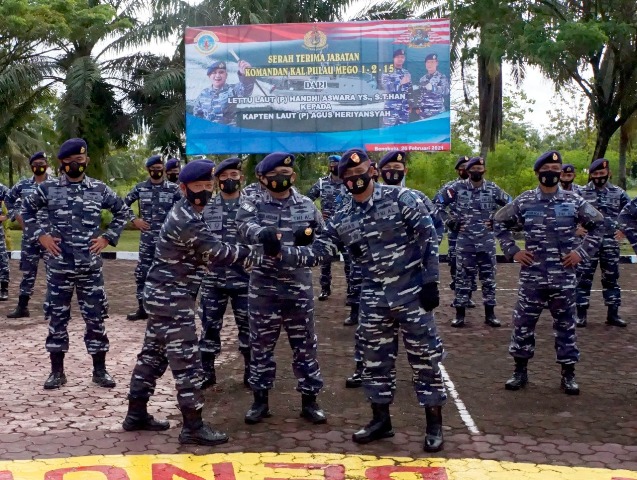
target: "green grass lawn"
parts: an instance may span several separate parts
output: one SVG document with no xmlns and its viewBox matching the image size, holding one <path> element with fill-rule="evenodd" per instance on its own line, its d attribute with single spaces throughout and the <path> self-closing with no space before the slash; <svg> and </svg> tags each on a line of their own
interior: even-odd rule
<svg viewBox="0 0 637 480">
<path fill-rule="evenodd" d="M 118 245 L 114 248 L 110 246 L 105 249 L 105 251 L 121 251 L 138 252 L 140 233 L 138 230 L 124 230 L 120 238 Z M 7 230 L 7 240 L 11 250 L 20 250 L 21 231 L 13 230 Z M 626 240 L 621 245 L 621 253 L 624 255 L 632 255 L 634 252 Z M 439 253 L 442 254 L 446 254 L 448 250 L 448 243 L 446 235 L 440 246 Z M 500 246 L 497 243 L 497 251 L 498 255 L 502 253 Z M 522 246 L 522 242 L 518 241 L 518 245 Z"/>
</svg>

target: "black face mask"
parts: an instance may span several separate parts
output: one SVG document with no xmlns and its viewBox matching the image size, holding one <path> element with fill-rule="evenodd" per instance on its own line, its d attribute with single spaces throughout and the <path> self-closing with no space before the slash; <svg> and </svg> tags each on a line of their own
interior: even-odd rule
<svg viewBox="0 0 637 480">
<path fill-rule="evenodd" d="M 86 163 L 81 163 L 74 161 L 63 165 L 62 170 L 69 178 L 75 179 L 80 177 L 85 172 L 86 168 Z"/>
<path fill-rule="evenodd" d="M 157 171 L 151 170 L 150 169 L 149 174 L 152 179 L 154 179 L 158 180 L 162 178 L 164 173 L 163 171 Z"/>
<path fill-rule="evenodd" d="M 239 189 L 240 185 L 240 180 L 228 178 L 224 180 L 220 181 L 220 189 L 225 193 L 230 194 L 235 192 Z"/>
<path fill-rule="evenodd" d="M 202 207 L 206 205 L 212 196 L 212 192 L 207 190 L 203 190 L 199 192 L 194 192 L 187 187 L 186 188 L 186 195 L 189 202 L 196 206 Z"/>
<path fill-rule="evenodd" d="M 461 179 L 465 180 L 469 178 L 469 174 L 464 170 L 460 170 L 458 174 Z"/>
<path fill-rule="evenodd" d="M 365 173 L 358 175 L 354 175 L 347 177 L 343 179 L 345 185 L 348 191 L 353 194 L 358 194 L 362 193 L 366 190 L 372 179 L 372 178 L 368 169 Z"/>
<path fill-rule="evenodd" d="M 544 172 L 539 172 L 539 180 L 540 184 L 546 187 L 555 187 L 558 183 L 560 178 L 561 172 L 548 171 Z"/>
<path fill-rule="evenodd" d="M 338 176 L 338 166 L 334 166 L 329 168 L 330 173 L 335 176 Z"/>
<path fill-rule="evenodd" d="M 404 170 L 387 169 L 389 170 L 382 170 L 382 174 L 384 182 L 389 185 L 399 185 L 402 181 L 405 175 Z"/>
<path fill-rule="evenodd" d="M 47 166 L 32 166 L 31 169 L 34 174 L 34 175 L 39 176 L 46 174 Z"/>
<path fill-rule="evenodd" d="M 484 175 L 484 172 L 469 172 L 469 175 L 472 181 L 477 182 L 481 181 Z"/>
<path fill-rule="evenodd" d="M 592 177 L 592 179 L 591 179 L 593 183 L 596 187 L 603 187 L 607 182 L 609 178 L 609 177 L 607 174 L 606 176 L 600 177 Z"/>
<path fill-rule="evenodd" d="M 170 182 L 177 183 L 178 181 L 179 174 L 177 173 L 169 173 L 171 174 L 167 174 L 167 178 Z"/>
<path fill-rule="evenodd" d="M 574 180 L 565 181 L 560 179 L 560 183 L 563 189 L 568 190 L 570 189 L 570 187 Z"/>
<path fill-rule="evenodd" d="M 278 193 L 281 193 L 289 189 L 292 185 L 292 175 L 284 174 L 278 174 L 271 177 L 264 177 L 266 181 L 266 188 L 271 191 Z"/>
</svg>

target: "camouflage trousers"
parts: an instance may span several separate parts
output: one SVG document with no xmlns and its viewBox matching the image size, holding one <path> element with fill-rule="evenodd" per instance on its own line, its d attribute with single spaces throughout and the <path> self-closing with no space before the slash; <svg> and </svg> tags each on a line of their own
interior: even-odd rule
<svg viewBox="0 0 637 480">
<path fill-rule="evenodd" d="M 399 331 L 401 332 L 408 359 L 413 372 L 412 381 L 420 406 L 434 406 L 443 405 L 447 398 L 440 369 L 440 363 L 443 359 L 444 349 L 437 333 L 433 312 L 425 312 L 417 298 L 407 304 L 393 308 L 387 307 L 370 307 L 367 302 L 361 302 L 360 337 L 363 356 L 363 387 L 367 398 L 373 403 L 387 404 L 393 402 L 395 387 L 395 365 L 398 351 Z"/>
<path fill-rule="evenodd" d="M 448 234 L 448 247 L 447 260 L 450 270 L 451 281 L 450 284 L 450 289 L 455 291 L 456 285 L 456 250 L 457 234 Z"/>
<path fill-rule="evenodd" d="M 331 288 L 332 278 L 332 259 L 327 260 L 321 266 L 320 283 L 321 289 L 327 289 Z M 349 292 L 350 274 L 350 261 L 348 253 L 343 253 L 343 261 L 345 277 L 348 285 L 348 290 Z"/>
<path fill-rule="evenodd" d="M 20 284 L 20 295 L 31 297 L 33 293 L 39 265 L 39 260 L 44 256 L 44 250 L 41 246 L 38 241 L 32 242 L 27 242 L 23 237 L 21 248 L 20 271 L 23 271 L 23 277 Z"/>
<path fill-rule="evenodd" d="M 221 344 L 220 333 L 223 326 L 223 319 L 229 299 L 231 304 L 238 331 L 239 352 L 249 352 L 250 348 L 249 343 L 248 298 L 247 287 L 243 289 L 230 289 L 203 287 L 198 312 L 202 322 L 202 331 L 199 346 L 201 351 L 211 353 L 218 356 L 221 351 Z"/>
<path fill-rule="evenodd" d="M 139 301 L 143 300 L 143 293 L 146 280 L 149 270 L 152 265 L 156 247 L 156 238 L 151 241 L 141 240 L 139 247 L 139 259 L 134 273 L 137 287 L 136 293 L 136 297 Z"/>
<path fill-rule="evenodd" d="M 150 314 L 146 329 L 142 350 L 137 357 L 137 362 L 133 370 L 130 383 L 129 398 L 148 399 L 154 394 L 157 379 L 161 377 L 169 365 L 174 378 L 178 403 L 181 409 L 201 409 L 204 404 L 203 394 L 200 389 L 203 379 L 203 373 L 196 329 L 194 312 L 190 314 L 180 314 L 168 317 Z"/>
<path fill-rule="evenodd" d="M 347 288 L 346 305 L 349 306 L 360 303 L 362 278 L 363 280 L 361 267 L 354 262 L 350 260 L 348 256 L 346 262 L 349 263 L 349 268 L 345 270 L 347 282 Z"/>
<path fill-rule="evenodd" d="M 496 271 L 496 260 L 495 251 L 491 252 L 478 252 L 458 250 L 456 256 L 457 272 L 456 270 L 455 291 L 456 295 L 453 304 L 454 307 L 466 307 L 468 306 L 476 276 L 477 275 L 482 284 L 482 293 L 484 305 L 496 305 L 496 283 L 495 279 Z"/>
<path fill-rule="evenodd" d="M 274 350 L 282 328 L 286 331 L 292 352 L 292 366 L 294 374 L 298 381 L 297 390 L 303 394 L 317 395 L 323 386 L 323 382 L 317 358 L 317 339 L 314 326 L 314 301 L 312 296 L 304 298 L 286 299 L 256 295 L 250 292 L 249 299 L 249 316 L 251 359 L 249 382 L 253 390 L 268 390 L 273 388 L 276 372 L 276 363 L 274 359 Z"/>
<path fill-rule="evenodd" d="M 542 311 L 547 306 L 553 318 L 553 325 L 557 362 L 563 364 L 573 364 L 579 361 L 579 351 L 576 345 L 575 307 L 575 288 L 561 287 L 557 289 L 541 288 L 534 284 L 520 283 L 517 303 L 513 313 L 513 321 L 514 327 L 508 352 L 514 357 L 531 359 L 534 355 L 535 345 L 535 328 Z"/>
<path fill-rule="evenodd" d="M 9 263 L 9 254 L 7 250 L 6 243 L 4 228 L 0 221 L 0 282 L 9 282 L 10 278 Z"/>
<path fill-rule="evenodd" d="M 46 340 L 46 348 L 48 352 L 67 352 L 69 347 L 69 337 L 67 329 L 71 316 L 71 302 L 74 290 L 76 291 L 80 312 L 86 324 L 84 340 L 88 353 L 92 355 L 99 352 L 107 352 L 109 348 L 109 343 L 105 330 L 104 319 L 106 315 L 106 298 L 102 268 L 94 270 L 61 270 L 50 267 L 46 269 L 47 289 L 44 305 L 45 320 L 49 323 L 49 333 Z"/>
<path fill-rule="evenodd" d="M 599 263 L 601 273 L 602 294 L 606 306 L 621 306 L 621 290 L 618 283 L 619 277 L 619 268 L 620 248 L 618 243 L 614 241 L 610 242 L 605 238 L 596 255 L 587 260 L 583 261 L 578 267 L 578 284 L 576 290 L 576 302 L 578 306 L 588 306 L 590 301 L 590 295 L 595 272 Z"/>
</svg>

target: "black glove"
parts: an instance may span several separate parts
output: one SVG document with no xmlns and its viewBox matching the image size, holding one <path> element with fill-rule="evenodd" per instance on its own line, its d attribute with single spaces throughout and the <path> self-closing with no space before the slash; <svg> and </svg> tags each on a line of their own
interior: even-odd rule
<svg viewBox="0 0 637 480">
<path fill-rule="evenodd" d="M 355 243 L 353 244 L 348 246 L 351 253 L 354 258 L 359 258 L 363 256 L 363 252 L 361 247 L 361 243 Z"/>
<path fill-rule="evenodd" d="M 264 247 L 264 254 L 268 256 L 275 257 L 280 253 L 281 249 L 281 242 L 277 236 L 277 232 L 276 228 L 272 227 L 265 227 L 258 235 L 258 239 Z"/>
<path fill-rule="evenodd" d="M 313 243 L 315 236 L 315 226 L 314 222 L 307 227 L 301 227 L 297 229 L 294 233 L 294 246 L 307 246 Z"/>
<path fill-rule="evenodd" d="M 459 221 L 453 220 L 449 220 L 445 223 L 449 231 L 454 232 L 458 232 L 460 229 L 461 225 Z"/>
<path fill-rule="evenodd" d="M 427 311 L 430 311 L 439 306 L 440 300 L 438 287 L 438 283 L 432 282 L 423 285 L 419 294 L 421 306 Z"/>
</svg>

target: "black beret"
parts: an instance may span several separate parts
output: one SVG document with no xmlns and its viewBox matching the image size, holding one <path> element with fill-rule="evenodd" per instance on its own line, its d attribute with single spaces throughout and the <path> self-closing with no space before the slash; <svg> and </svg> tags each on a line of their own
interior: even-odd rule
<svg viewBox="0 0 637 480">
<path fill-rule="evenodd" d="M 365 162 L 370 160 L 367 154 L 364 150 L 355 148 L 347 151 L 343 154 L 339 163 L 338 170 L 338 175 L 341 179 L 348 168 L 355 167 Z"/>
<path fill-rule="evenodd" d="M 212 180 L 213 171 L 214 167 L 214 163 L 208 160 L 196 160 L 186 164 L 179 174 L 179 181 L 184 184 L 199 181 L 208 181 Z"/>
<path fill-rule="evenodd" d="M 266 156 L 262 161 L 257 164 L 255 171 L 257 175 L 262 176 L 280 166 L 290 167 L 294 167 L 295 156 L 289 153 L 283 152 L 273 152 Z"/>
<path fill-rule="evenodd" d="M 470 158 L 465 167 L 465 170 L 469 171 L 470 168 L 476 165 L 486 166 L 485 165 L 485 163 L 482 157 L 473 157 L 471 158 Z"/>
<path fill-rule="evenodd" d="M 154 165 L 159 164 L 163 164 L 163 161 L 161 155 L 154 155 L 150 157 L 149 157 L 145 163 L 145 167 L 148 168 Z"/>
<path fill-rule="evenodd" d="M 425 59 L 425 61 L 434 60 L 438 60 L 438 55 L 434 53 L 430 53 L 432 54 L 427 55 Z"/>
<path fill-rule="evenodd" d="M 168 159 L 165 166 L 166 170 L 170 170 L 175 168 L 179 168 L 180 167 L 180 163 L 179 159 L 173 157 Z"/>
<path fill-rule="evenodd" d="M 536 161 L 534 165 L 534 171 L 538 171 L 544 164 L 555 163 L 561 164 L 562 162 L 561 155 L 556 151 L 551 150 L 546 152 L 539 157 Z"/>
<path fill-rule="evenodd" d="M 60 160 L 67 158 L 73 155 L 82 154 L 87 154 L 87 144 L 84 139 L 78 138 L 73 138 L 64 142 L 60 148 L 57 157 Z"/>
<path fill-rule="evenodd" d="M 35 153 L 29 158 L 29 163 L 31 164 L 35 161 L 41 159 L 47 160 L 46 152 L 40 151 Z"/>
<path fill-rule="evenodd" d="M 217 69 L 226 69 L 226 63 L 222 61 L 216 61 L 210 65 L 207 70 L 207 74 L 208 76 L 212 73 Z"/>
<path fill-rule="evenodd" d="M 562 172 L 567 173 L 575 173 L 575 166 L 571 164 L 563 164 L 562 168 Z"/>
<path fill-rule="evenodd" d="M 466 163 L 469 161 L 469 157 L 467 156 L 462 156 L 456 161 L 455 168 L 457 170 L 459 169 L 461 165 Z M 466 167 L 467 166 L 463 167 L 466 168 Z"/>
<path fill-rule="evenodd" d="M 377 167 L 381 169 L 388 163 L 393 162 L 399 162 L 405 164 L 406 162 L 406 153 L 403 151 L 398 150 L 394 151 L 391 151 L 384 155 L 381 159 Z"/>
<path fill-rule="evenodd" d="M 340 162 L 341 158 L 341 156 L 339 155 L 331 155 L 329 156 L 328 157 L 328 162 Z"/>
<path fill-rule="evenodd" d="M 230 169 L 241 170 L 242 159 L 236 157 L 232 157 L 222 161 L 217 167 L 214 174 L 217 178 L 224 171 Z"/>
<path fill-rule="evenodd" d="M 609 168 L 609 161 L 603 158 L 601 158 L 592 162 L 589 168 L 589 173 L 591 173 L 597 170 L 606 169 L 604 168 Z"/>
<path fill-rule="evenodd" d="M 394 59 L 396 56 L 403 55 L 404 57 L 405 53 L 405 50 L 403 49 L 396 49 L 393 54 Z"/>
</svg>

